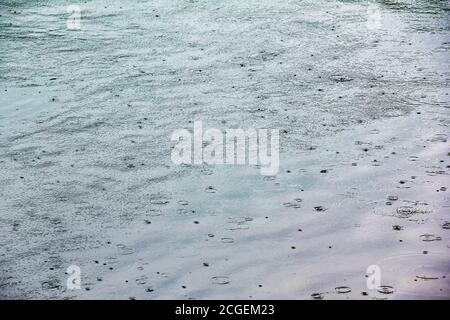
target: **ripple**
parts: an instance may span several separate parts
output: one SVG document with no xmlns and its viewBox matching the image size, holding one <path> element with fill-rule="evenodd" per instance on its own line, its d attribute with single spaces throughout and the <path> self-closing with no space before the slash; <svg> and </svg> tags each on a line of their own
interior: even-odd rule
<svg viewBox="0 0 450 320">
<path fill-rule="evenodd" d="M 293 202 L 287 202 L 283 203 L 283 206 L 288 208 L 292 208 L 296 209 L 301 208 L 301 204 L 299 204 L 303 201 L 301 199 L 297 199 Z"/>
<path fill-rule="evenodd" d="M 127 245 L 121 244 L 117 244 L 117 246 L 120 250 L 122 255 L 129 255 L 133 253 L 134 253 L 134 250 L 132 248 L 125 246 Z"/>
<path fill-rule="evenodd" d="M 148 279 L 148 277 L 144 275 L 143 275 L 139 277 L 134 281 L 139 285 L 143 285 L 147 283 Z"/>
<path fill-rule="evenodd" d="M 151 195 L 150 198 L 150 203 L 156 205 L 165 205 L 169 203 L 169 198 L 163 195 L 155 194 L 157 195 Z"/>
<path fill-rule="evenodd" d="M 438 236 L 436 236 L 432 234 L 424 234 L 419 237 L 423 240 L 422 241 L 428 242 L 433 241 L 438 241 L 442 240 L 442 238 Z"/>
<path fill-rule="evenodd" d="M 211 175 L 213 174 L 213 170 L 208 168 L 202 168 L 201 171 L 202 174 L 205 175 Z"/>
<path fill-rule="evenodd" d="M 324 294 L 322 293 L 315 293 L 311 294 L 312 299 L 317 300 L 323 300 L 324 298 Z"/>
<path fill-rule="evenodd" d="M 384 285 L 379 287 L 378 286 L 377 290 L 379 293 L 386 294 L 392 294 L 394 292 L 394 288 L 392 286 Z"/>
<path fill-rule="evenodd" d="M 225 229 L 230 230 L 245 230 L 249 229 L 249 227 L 248 222 L 253 221 L 253 218 L 249 217 L 234 217 L 232 218 L 228 218 L 227 224 L 230 225 Z"/>
<path fill-rule="evenodd" d="M 417 279 L 426 280 L 437 280 L 440 278 L 438 277 L 434 277 L 430 276 L 420 275 L 421 276 L 416 276 Z"/>
<path fill-rule="evenodd" d="M 195 214 L 196 212 L 195 210 L 191 210 L 183 208 L 179 208 L 177 211 L 177 213 L 182 215 Z"/>
<path fill-rule="evenodd" d="M 445 134 L 435 134 L 433 138 L 429 139 L 430 142 L 447 142 L 447 135 Z"/>
<path fill-rule="evenodd" d="M 221 285 L 225 285 L 230 283 L 230 281 L 229 277 L 225 276 L 215 276 L 211 278 L 213 284 Z"/>
<path fill-rule="evenodd" d="M 396 212 L 395 216 L 399 218 L 408 218 L 412 216 L 417 213 L 417 210 L 410 206 L 401 206 L 396 209 Z"/>
<path fill-rule="evenodd" d="M 185 206 L 189 204 L 190 203 L 186 200 L 180 200 L 179 199 L 178 204 Z"/>
<path fill-rule="evenodd" d="M 208 186 L 205 190 L 205 192 L 210 193 L 216 193 L 217 191 L 214 187 L 210 186 Z"/>
<path fill-rule="evenodd" d="M 150 209 L 148 213 L 151 216 L 159 216 L 163 214 L 161 210 L 157 209 Z"/>
<path fill-rule="evenodd" d="M 344 294 L 349 293 L 351 292 L 351 288 L 346 286 L 339 286 L 335 288 L 335 291 L 339 294 Z"/>
</svg>

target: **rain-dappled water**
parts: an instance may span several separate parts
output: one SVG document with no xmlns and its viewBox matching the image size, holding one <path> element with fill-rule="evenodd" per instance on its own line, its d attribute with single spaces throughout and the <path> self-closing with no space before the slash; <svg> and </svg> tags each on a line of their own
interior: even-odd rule
<svg viewBox="0 0 450 320">
<path fill-rule="evenodd" d="M 227 1 L 177 0 L 87 1 L 81 4 L 80 31 L 67 28 L 69 1 L 4 1 L 0 1 L 0 297 L 10 298 L 334 298 L 448 297 L 449 256 L 448 217 L 449 51 L 448 1 L 371 1 L 380 14 L 380 27 L 368 27 L 368 1 Z M 281 165 L 277 177 L 263 177 L 253 166 L 175 166 L 170 159 L 172 131 L 181 128 L 191 128 L 197 119 L 214 128 L 280 128 Z M 384 286 L 371 291 L 366 286 L 366 267 L 379 264 Z M 81 266 L 82 290 L 68 290 L 65 271 L 69 265 Z"/>
</svg>

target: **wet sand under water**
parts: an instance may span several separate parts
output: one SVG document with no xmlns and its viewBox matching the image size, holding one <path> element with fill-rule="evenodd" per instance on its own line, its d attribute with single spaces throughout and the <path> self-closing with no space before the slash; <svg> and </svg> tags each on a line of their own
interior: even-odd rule
<svg viewBox="0 0 450 320">
<path fill-rule="evenodd" d="M 128 8 L 102 1 L 87 4 L 84 32 L 67 33 L 62 24 L 50 24 L 64 17 L 65 8 L 30 2 L 13 11 L 2 6 L 0 78 L 0 298 L 225 299 L 387 299 L 450 298 L 449 165 L 448 33 L 440 9 L 404 10 L 381 5 L 384 22 L 382 30 L 363 33 L 366 4 L 328 1 L 249 4 L 202 2 L 152 4 L 130 1 Z M 281 128 L 281 168 L 277 177 L 261 177 L 259 168 L 250 166 L 176 167 L 170 161 L 170 136 L 175 128 L 191 128 L 194 120 L 203 120 L 208 127 Z M 67 290 L 65 270 L 71 265 L 81 266 L 82 290 Z M 380 267 L 382 288 L 367 289 L 367 267 Z M 136 22 L 123 27 L 123 15 Z"/>
</svg>

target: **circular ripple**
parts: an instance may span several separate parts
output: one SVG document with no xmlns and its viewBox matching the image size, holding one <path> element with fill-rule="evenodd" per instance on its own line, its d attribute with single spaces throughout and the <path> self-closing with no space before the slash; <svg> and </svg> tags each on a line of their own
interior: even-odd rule
<svg viewBox="0 0 450 320">
<path fill-rule="evenodd" d="M 377 290 L 379 293 L 386 294 L 392 294 L 394 292 L 394 288 L 391 286 L 384 285 L 379 287 L 378 286 Z"/>
<path fill-rule="evenodd" d="M 186 215 L 189 214 L 195 214 L 195 210 L 190 210 L 182 208 L 181 208 L 177 210 L 178 214 Z"/>
<path fill-rule="evenodd" d="M 282 204 L 284 205 L 282 206 L 289 208 L 294 208 L 296 209 L 301 208 L 301 204 L 300 203 L 292 202 L 287 202 Z"/>
<path fill-rule="evenodd" d="M 432 234 L 424 234 L 419 237 L 423 240 L 422 241 L 430 242 L 428 241 L 438 241 L 442 240 L 442 238 L 438 236 L 436 236 Z"/>
<path fill-rule="evenodd" d="M 117 244 L 117 248 L 120 249 L 122 255 L 129 255 L 133 253 L 134 253 L 134 249 L 131 248 L 126 246 L 127 245 L 121 244 Z"/>
<path fill-rule="evenodd" d="M 212 282 L 215 284 L 221 285 L 225 285 L 230 283 L 230 281 L 229 277 L 225 276 L 215 276 L 211 278 Z"/>
<path fill-rule="evenodd" d="M 312 299 L 317 300 L 322 300 L 324 299 L 324 295 L 321 293 L 315 293 L 311 294 Z"/>
<path fill-rule="evenodd" d="M 349 293 L 351 292 L 351 288 L 346 286 L 339 286 L 335 288 L 335 291 L 339 294 L 344 294 Z"/>
<path fill-rule="evenodd" d="M 150 203 L 156 205 L 165 205 L 169 203 L 169 200 L 165 198 L 155 198 L 150 200 Z"/>
<path fill-rule="evenodd" d="M 421 275 L 417 275 L 416 278 L 422 280 L 437 280 L 440 278 L 438 277 L 431 276 Z"/>
<path fill-rule="evenodd" d="M 205 192 L 210 193 L 216 193 L 217 191 L 214 187 L 210 186 L 208 186 L 205 190 Z"/>
<path fill-rule="evenodd" d="M 400 218 L 408 218 L 414 215 L 417 211 L 417 210 L 410 206 L 400 206 L 402 207 L 398 207 L 396 211 L 396 216 Z"/>
</svg>

